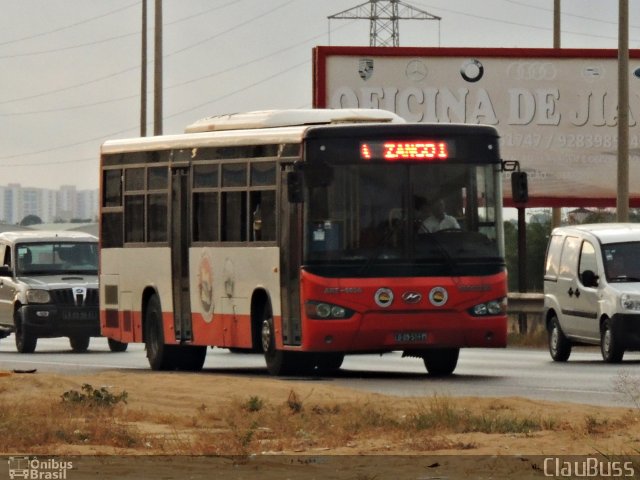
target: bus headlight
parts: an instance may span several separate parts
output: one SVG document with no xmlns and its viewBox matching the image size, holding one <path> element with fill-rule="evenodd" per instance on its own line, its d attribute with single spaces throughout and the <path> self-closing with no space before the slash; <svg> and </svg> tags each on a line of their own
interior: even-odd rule
<svg viewBox="0 0 640 480">
<path fill-rule="evenodd" d="M 490 301 L 473 306 L 470 311 L 470 314 L 474 316 L 480 316 L 501 315 L 506 313 L 507 301 L 506 297 Z"/>
<path fill-rule="evenodd" d="M 308 318 L 317 319 L 344 319 L 349 318 L 356 312 L 341 306 L 325 302 L 311 301 L 307 301 L 305 304 L 305 312 Z"/>
<path fill-rule="evenodd" d="M 627 294 L 623 294 L 620 298 L 621 307 L 626 310 L 640 311 L 640 297 L 635 295 Z"/>
<path fill-rule="evenodd" d="M 29 289 L 26 293 L 26 298 L 28 303 L 38 304 L 42 304 L 49 303 L 51 299 L 49 291 L 40 289 Z"/>
</svg>

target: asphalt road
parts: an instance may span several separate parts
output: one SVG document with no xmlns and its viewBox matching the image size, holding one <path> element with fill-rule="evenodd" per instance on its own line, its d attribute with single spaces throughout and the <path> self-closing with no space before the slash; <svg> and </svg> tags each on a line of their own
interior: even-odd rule
<svg viewBox="0 0 640 480">
<path fill-rule="evenodd" d="M 463 349 L 454 375 L 447 378 L 432 378 L 428 376 L 421 360 L 401 357 L 401 353 L 347 356 L 341 370 L 333 377 L 292 377 L 297 381 L 313 381 L 381 393 L 403 396 L 428 396 L 437 395 L 507 397 L 516 396 L 534 399 L 581 403 L 608 406 L 638 406 L 634 402 L 640 402 L 640 352 L 627 352 L 623 363 L 617 365 L 603 364 L 598 348 L 575 348 L 568 363 L 562 364 L 552 362 L 547 351 L 543 349 L 508 348 L 504 349 Z M 110 353 L 105 338 L 92 338 L 88 353 L 78 354 L 71 352 L 67 339 L 39 339 L 36 352 L 32 354 L 20 354 L 16 352 L 12 336 L 0 341 L 0 370 L 31 370 L 69 374 L 88 374 L 105 370 L 149 370 L 143 345 L 133 344 L 123 353 Z M 247 376 L 267 376 L 263 356 L 254 354 L 233 354 L 224 349 L 209 349 L 202 376 L 219 374 Z M 623 394 L 618 386 L 621 382 L 635 391 L 635 395 Z M 277 381 L 290 381 L 292 378 L 281 378 Z"/>
</svg>

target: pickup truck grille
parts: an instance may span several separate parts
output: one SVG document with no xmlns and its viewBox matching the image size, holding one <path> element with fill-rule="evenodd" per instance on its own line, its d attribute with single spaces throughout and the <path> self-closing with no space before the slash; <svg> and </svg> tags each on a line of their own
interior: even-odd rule
<svg viewBox="0 0 640 480">
<path fill-rule="evenodd" d="M 98 289 L 94 288 L 71 288 L 51 290 L 50 292 L 53 304 L 67 306 L 98 306 L 99 304 Z"/>
</svg>

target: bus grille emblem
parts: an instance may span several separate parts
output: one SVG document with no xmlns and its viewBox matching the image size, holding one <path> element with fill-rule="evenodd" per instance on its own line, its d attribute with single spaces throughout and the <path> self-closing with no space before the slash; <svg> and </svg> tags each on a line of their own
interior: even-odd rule
<svg viewBox="0 0 640 480">
<path fill-rule="evenodd" d="M 404 302 L 410 304 L 414 304 L 418 303 L 422 300 L 422 296 L 420 293 L 414 292 L 406 292 L 402 295 L 402 300 L 403 298 Z"/>
<path fill-rule="evenodd" d="M 390 289 L 386 288 L 381 288 L 376 291 L 374 297 L 375 303 L 379 306 L 384 308 L 388 307 L 393 303 L 394 295 Z"/>
<path fill-rule="evenodd" d="M 445 288 L 441 287 L 434 287 L 429 294 L 429 299 L 431 303 L 435 306 L 442 306 L 447 302 L 448 298 L 448 294 Z"/>
</svg>

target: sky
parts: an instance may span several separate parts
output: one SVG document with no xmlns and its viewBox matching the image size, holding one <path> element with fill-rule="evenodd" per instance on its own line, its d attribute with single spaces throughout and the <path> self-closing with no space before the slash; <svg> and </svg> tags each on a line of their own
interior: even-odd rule
<svg viewBox="0 0 640 480">
<path fill-rule="evenodd" d="M 0 0 L 0 186 L 18 182 L 24 187 L 53 188 L 71 184 L 80 189 L 98 189 L 99 146 L 107 139 L 139 136 L 141 59 L 141 0 Z M 369 20 L 330 20 L 326 18 L 367 2 L 363 0 L 163 0 L 163 134 L 181 133 L 186 125 L 209 115 L 266 109 L 311 107 L 312 89 L 311 51 L 315 45 L 369 46 Z M 442 18 L 438 21 L 400 20 L 400 46 L 514 48 L 551 48 L 553 44 L 553 0 L 402 0 L 407 4 Z M 565 48 L 618 48 L 618 0 L 561 0 L 561 46 Z M 153 0 L 149 0 L 148 132 L 153 132 Z M 629 1 L 629 48 L 640 48 L 640 2 Z"/>
</svg>

